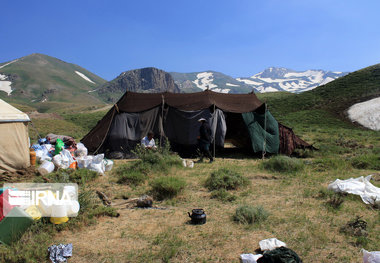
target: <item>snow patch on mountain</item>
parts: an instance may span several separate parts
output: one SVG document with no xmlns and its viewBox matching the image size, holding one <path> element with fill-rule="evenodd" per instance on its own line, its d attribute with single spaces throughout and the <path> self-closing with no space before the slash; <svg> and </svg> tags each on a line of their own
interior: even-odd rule
<svg viewBox="0 0 380 263">
<path fill-rule="evenodd" d="M 19 60 L 20 59 L 16 59 L 16 60 L 11 61 L 1 66 L 0 65 L 0 69 L 5 67 Z"/>
<path fill-rule="evenodd" d="M 236 80 L 240 82 L 242 82 L 249 85 L 261 85 L 264 83 L 262 82 L 257 82 L 249 79 L 237 78 Z"/>
<path fill-rule="evenodd" d="M 218 86 L 215 84 L 213 84 L 214 79 L 213 77 L 213 73 L 211 72 L 201 72 L 203 73 L 198 73 L 196 77 L 198 78 L 192 82 L 199 88 L 203 90 L 216 88 Z"/>
<path fill-rule="evenodd" d="M 240 85 L 238 85 L 230 83 L 226 83 L 226 86 L 236 87 L 240 87 Z"/>
<path fill-rule="evenodd" d="M 77 74 L 81 77 L 87 81 L 92 83 L 95 84 L 97 84 L 90 79 L 84 74 L 78 71 L 75 71 L 76 75 Z"/>
<path fill-rule="evenodd" d="M 265 86 L 260 86 L 256 88 L 258 92 L 262 93 L 271 92 L 277 92 L 278 90 L 270 86 L 264 87 Z"/>
<path fill-rule="evenodd" d="M 229 93 L 230 89 L 226 89 L 215 88 L 211 91 L 217 92 L 224 93 Z"/>
<path fill-rule="evenodd" d="M 349 118 L 352 122 L 356 122 L 367 128 L 377 131 L 380 131 L 380 97 L 364 102 L 355 104 L 350 107 L 347 112 Z"/>
<path fill-rule="evenodd" d="M 334 80 L 339 77 L 346 75 L 346 73 L 317 70 L 296 71 L 284 68 L 276 68 L 272 67 L 254 75 L 249 78 L 237 78 L 236 81 L 242 82 L 251 86 L 260 92 L 286 91 L 290 92 L 297 93 L 305 91 L 310 90 Z"/>
<path fill-rule="evenodd" d="M 13 90 L 12 91 L 11 86 L 12 82 L 10 81 L 6 81 L 7 77 L 8 76 L 4 75 L 0 74 L 0 91 L 4 91 L 5 92 L 10 96 L 10 95 Z"/>
</svg>

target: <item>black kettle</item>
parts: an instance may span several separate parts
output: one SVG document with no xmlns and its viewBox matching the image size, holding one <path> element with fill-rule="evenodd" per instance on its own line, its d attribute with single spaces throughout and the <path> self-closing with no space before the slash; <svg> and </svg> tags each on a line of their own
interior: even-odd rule
<svg viewBox="0 0 380 263">
<path fill-rule="evenodd" d="M 206 222 L 206 215 L 203 209 L 193 209 L 191 215 L 189 211 L 188 214 L 191 219 L 191 223 L 194 224 L 205 224 Z"/>
</svg>

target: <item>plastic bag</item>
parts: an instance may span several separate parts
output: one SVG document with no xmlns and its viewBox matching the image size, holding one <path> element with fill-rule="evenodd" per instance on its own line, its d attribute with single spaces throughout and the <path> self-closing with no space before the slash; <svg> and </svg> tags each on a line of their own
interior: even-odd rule
<svg viewBox="0 0 380 263">
<path fill-rule="evenodd" d="M 103 175 L 104 175 L 105 168 L 104 165 L 103 161 L 104 157 L 104 154 L 99 154 L 95 156 L 94 156 L 91 163 L 88 167 L 88 169 L 99 173 Z"/>
<path fill-rule="evenodd" d="M 69 167 L 74 161 L 73 157 L 72 157 L 70 152 L 67 150 L 62 150 L 60 153 L 60 154 L 54 156 L 53 158 L 53 162 L 54 164 L 57 168 L 68 169 Z"/>
<path fill-rule="evenodd" d="M 380 251 L 375 251 L 371 252 L 367 251 L 364 249 L 362 249 L 363 255 L 363 263 L 379 263 L 380 261 Z"/>
<path fill-rule="evenodd" d="M 113 165 L 113 161 L 105 158 L 103 159 L 104 167 L 105 171 L 110 171 L 112 169 Z"/>
<path fill-rule="evenodd" d="M 78 168 L 88 168 L 92 161 L 93 157 L 92 155 L 88 155 L 90 156 L 85 156 L 77 157 L 76 159 L 78 163 Z"/>
<path fill-rule="evenodd" d="M 87 148 L 85 147 L 83 143 L 78 143 L 77 146 L 77 150 L 75 152 L 76 156 L 80 156 L 79 157 L 83 156 L 87 156 L 88 152 Z"/>
<path fill-rule="evenodd" d="M 34 144 L 30 147 L 34 150 L 37 151 L 38 150 L 42 150 L 42 147 L 38 144 Z"/>
<path fill-rule="evenodd" d="M 59 154 L 63 149 L 64 148 L 64 144 L 62 140 L 61 139 L 57 139 L 56 141 L 55 150 L 55 155 Z"/>
</svg>

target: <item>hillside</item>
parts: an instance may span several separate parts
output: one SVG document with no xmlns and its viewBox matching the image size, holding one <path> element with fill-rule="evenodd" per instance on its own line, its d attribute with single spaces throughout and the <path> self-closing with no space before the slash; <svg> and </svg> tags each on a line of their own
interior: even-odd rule
<svg viewBox="0 0 380 263">
<path fill-rule="evenodd" d="M 91 92 L 96 87 L 104 83 L 105 80 L 77 65 L 65 62 L 56 58 L 41 54 L 36 53 L 0 65 L 0 98 L 4 99 L 9 102 L 29 105 L 41 110 L 47 110 L 53 107 L 61 108 L 71 106 L 75 104 L 88 105 L 103 103 L 97 96 Z"/>
<path fill-rule="evenodd" d="M 209 89 L 216 92 L 227 93 L 250 93 L 253 89 L 252 87 L 229 76 L 219 72 L 211 71 L 207 71 L 203 72 L 185 73 L 170 72 L 176 83 L 181 90 L 181 92 L 189 93 L 194 92 L 199 92 L 204 90 Z"/>
</svg>

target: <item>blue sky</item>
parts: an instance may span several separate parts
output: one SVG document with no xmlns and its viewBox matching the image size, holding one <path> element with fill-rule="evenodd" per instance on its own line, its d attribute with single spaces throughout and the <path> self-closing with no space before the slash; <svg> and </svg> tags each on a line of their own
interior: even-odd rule
<svg viewBox="0 0 380 263">
<path fill-rule="evenodd" d="M 141 0 L 137 1 L 121 0 L 72 0 L 28 1 L 2 0 L 1 4 L 2 10 L 0 20 L 0 62 L 5 62 L 34 53 L 42 53 L 79 65 L 108 80 L 115 78 L 123 71 L 150 66 L 161 68 L 166 71 L 191 72 L 214 70 L 236 77 L 244 77 L 253 75 L 270 66 L 285 67 L 296 70 L 319 69 L 338 71 L 353 71 L 380 62 L 380 1 L 374 0 L 355 1 L 347 0 L 227 0 Z"/>
</svg>

